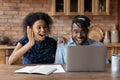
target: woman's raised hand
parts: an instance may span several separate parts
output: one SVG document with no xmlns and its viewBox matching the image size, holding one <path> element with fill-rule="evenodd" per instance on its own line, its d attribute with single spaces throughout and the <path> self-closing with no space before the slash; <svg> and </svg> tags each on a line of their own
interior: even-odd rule
<svg viewBox="0 0 120 80">
<path fill-rule="evenodd" d="M 28 26 L 27 27 L 27 34 L 29 41 L 30 44 L 33 45 L 34 45 L 35 41 L 34 37 L 34 33 L 33 33 L 31 28 Z"/>
</svg>

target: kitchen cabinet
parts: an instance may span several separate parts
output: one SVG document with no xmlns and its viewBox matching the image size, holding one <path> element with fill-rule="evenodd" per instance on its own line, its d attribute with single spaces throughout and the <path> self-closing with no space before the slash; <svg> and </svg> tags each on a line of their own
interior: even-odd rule
<svg viewBox="0 0 120 80">
<path fill-rule="evenodd" d="M 16 47 L 14 46 L 2 45 L 0 45 L 0 64 L 8 64 L 8 61 L 9 57 L 14 49 Z M 18 59 L 15 63 L 16 64 L 21 64 L 22 62 L 22 58 Z"/>
<path fill-rule="evenodd" d="M 2 45 L 0 45 L 0 64 L 7 64 L 8 62 L 8 57 L 12 52 L 15 47 L 15 46 Z"/>
<path fill-rule="evenodd" d="M 105 43 L 105 44 L 107 47 L 107 55 L 109 60 L 111 61 L 112 57 L 112 55 L 117 54 L 119 54 L 120 56 L 120 43 Z"/>
<path fill-rule="evenodd" d="M 52 7 L 51 11 L 52 9 L 51 15 L 56 16 L 61 15 L 59 16 L 66 15 L 78 15 L 76 14 L 85 15 L 109 15 L 109 10 L 110 0 L 52 0 L 52 4 L 51 9 Z"/>
<path fill-rule="evenodd" d="M 66 11 L 67 7 L 66 8 L 67 4 L 66 6 L 66 0 L 52 0 L 52 6 L 51 4 L 52 10 L 51 14 L 54 15 L 66 15 Z"/>
<path fill-rule="evenodd" d="M 95 0 L 95 15 L 109 15 L 110 13 L 109 9 L 110 7 L 110 0 Z"/>
<path fill-rule="evenodd" d="M 82 8 L 81 4 L 81 0 L 67 0 L 66 4 L 67 2 L 66 6 L 67 8 L 67 12 L 66 15 L 76 15 L 81 13 L 81 6 Z"/>
</svg>

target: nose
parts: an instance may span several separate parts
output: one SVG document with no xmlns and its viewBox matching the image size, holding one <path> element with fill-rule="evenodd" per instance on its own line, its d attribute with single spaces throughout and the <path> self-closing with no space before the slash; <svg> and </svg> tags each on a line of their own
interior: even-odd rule
<svg viewBox="0 0 120 80">
<path fill-rule="evenodd" d="M 77 37 L 81 37 L 81 33 L 77 33 Z"/>
<path fill-rule="evenodd" d="M 40 27 L 42 28 L 39 30 L 44 31 L 45 30 L 44 27 Z"/>
</svg>

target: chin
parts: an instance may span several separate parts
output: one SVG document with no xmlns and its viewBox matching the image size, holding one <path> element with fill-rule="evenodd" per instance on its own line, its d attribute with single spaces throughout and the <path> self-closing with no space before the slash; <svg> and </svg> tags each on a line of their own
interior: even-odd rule
<svg viewBox="0 0 120 80">
<path fill-rule="evenodd" d="M 45 37 L 41 37 L 37 38 L 38 41 L 42 41 L 45 40 Z"/>
<path fill-rule="evenodd" d="M 80 46 L 83 42 L 83 40 L 79 41 L 77 42 Z"/>
<path fill-rule="evenodd" d="M 45 36 L 44 38 L 40 38 L 40 42 L 41 41 L 45 40 Z"/>
<path fill-rule="evenodd" d="M 78 45 L 81 45 L 83 43 L 78 43 Z"/>
</svg>

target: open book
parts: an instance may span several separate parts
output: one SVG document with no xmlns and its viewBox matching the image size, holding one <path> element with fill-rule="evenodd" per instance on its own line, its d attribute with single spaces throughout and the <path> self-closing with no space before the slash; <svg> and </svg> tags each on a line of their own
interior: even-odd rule
<svg viewBox="0 0 120 80">
<path fill-rule="evenodd" d="M 17 70 L 15 70 L 15 73 L 32 73 L 43 74 L 47 75 L 53 73 L 61 73 L 65 72 L 65 71 L 61 65 L 37 65 L 35 66 L 27 66 Z"/>
<path fill-rule="evenodd" d="M 52 73 L 58 69 L 56 68 L 51 66 L 43 65 L 38 65 L 36 66 L 27 66 L 17 70 L 15 70 L 15 73 L 32 73 L 43 74 L 47 75 Z"/>
</svg>

